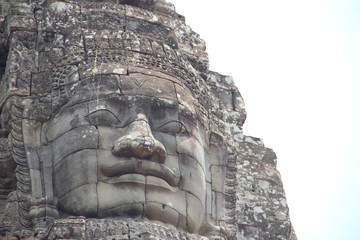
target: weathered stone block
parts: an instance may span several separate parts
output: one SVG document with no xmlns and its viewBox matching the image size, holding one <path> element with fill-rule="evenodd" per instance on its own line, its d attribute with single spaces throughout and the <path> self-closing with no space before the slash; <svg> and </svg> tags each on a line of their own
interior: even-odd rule
<svg viewBox="0 0 360 240">
<path fill-rule="evenodd" d="M 141 216 L 143 212 L 143 205 L 145 202 L 145 184 L 141 183 L 136 183 L 132 182 L 126 183 L 127 182 L 111 183 L 99 182 L 97 185 L 97 189 L 99 204 L 99 215 L 104 217 L 109 216 L 123 216 L 124 214 L 127 216 Z"/>
<path fill-rule="evenodd" d="M 93 126 L 82 126 L 67 132 L 56 139 L 51 143 L 49 145 L 53 152 L 53 157 L 54 165 L 57 165 L 57 163 L 67 156 L 78 151 L 85 149 L 96 149 L 98 145 L 98 133 L 97 129 Z M 71 140 L 74 144 L 67 144 Z"/>
<path fill-rule="evenodd" d="M 211 168 L 211 176 L 212 176 L 211 180 L 212 191 L 223 193 L 224 193 L 226 172 L 227 168 L 226 166 L 220 166 L 212 165 Z"/>
<path fill-rule="evenodd" d="M 97 191 L 95 183 L 90 183 L 85 185 L 82 185 L 74 189 L 62 196 L 59 200 L 59 209 L 69 214 L 78 215 L 88 216 L 89 217 L 97 215 L 99 203 L 98 202 Z M 81 197 L 85 195 L 89 197 L 83 198 Z"/>
<path fill-rule="evenodd" d="M 161 81 L 161 86 L 158 84 L 159 80 L 155 77 L 150 78 L 147 76 L 140 74 L 132 74 L 129 76 L 122 76 L 121 81 L 122 91 L 124 95 L 135 95 L 152 96 L 156 96 L 162 98 L 166 98 L 166 99 L 170 97 L 170 100 L 177 101 L 176 97 L 174 85 L 171 81 Z"/>
<path fill-rule="evenodd" d="M 165 210 L 165 207 L 172 208 L 176 205 L 176 209 L 181 215 L 186 216 L 186 194 L 184 191 L 180 190 L 177 188 L 169 188 L 165 183 L 163 188 L 157 179 L 152 180 L 150 179 L 155 177 L 148 176 L 147 178 L 146 197 L 146 202 L 155 202 L 163 206 Z M 156 185 L 152 183 L 157 183 Z"/>
<path fill-rule="evenodd" d="M 203 205 L 204 205 L 205 199 L 205 186 L 205 182 L 201 182 L 205 179 L 204 170 L 197 160 L 185 154 L 179 154 L 180 173 L 182 177 L 181 181 L 180 182 L 180 189 L 191 193 L 199 197 L 202 196 L 203 199 L 200 199 Z M 199 182 L 198 183 L 197 185 L 192 184 L 195 182 Z"/>
<path fill-rule="evenodd" d="M 166 204 L 162 204 L 157 202 L 148 202 L 144 204 L 144 217 L 151 219 L 157 220 L 159 221 L 177 226 L 178 224 L 179 213 Z"/>
<path fill-rule="evenodd" d="M 97 178 L 97 159 L 96 150 L 85 149 L 78 152 L 73 153 L 67 156 L 58 162 L 54 167 L 54 189 L 56 197 L 61 197 L 72 190 L 85 184 L 90 183 L 96 183 L 98 179 Z"/>
</svg>

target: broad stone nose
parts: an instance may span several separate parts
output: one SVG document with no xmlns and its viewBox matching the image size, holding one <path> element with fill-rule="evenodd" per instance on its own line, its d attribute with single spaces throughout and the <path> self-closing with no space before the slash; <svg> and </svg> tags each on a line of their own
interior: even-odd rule
<svg viewBox="0 0 360 240">
<path fill-rule="evenodd" d="M 112 149 L 112 154 L 119 157 L 133 157 L 141 159 L 149 160 L 161 163 L 165 163 L 166 153 L 165 148 L 159 141 L 155 139 L 150 128 L 147 118 L 144 113 L 139 113 L 136 120 L 129 125 L 126 131 L 125 135 L 115 140 L 114 145 Z"/>
</svg>

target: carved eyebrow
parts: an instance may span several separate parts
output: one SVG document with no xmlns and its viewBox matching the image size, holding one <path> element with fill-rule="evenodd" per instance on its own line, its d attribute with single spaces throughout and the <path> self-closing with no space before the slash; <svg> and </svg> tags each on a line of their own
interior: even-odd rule
<svg viewBox="0 0 360 240">
<path fill-rule="evenodd" d="M 107 105 L 98 105 L 95 107 L 96 108 L 90 111 L 89 109 L 89 114 L 90 114 L 97 111 L 102 110 L 106 110 L 112 113 L 106 106 Z"/>
<path fill-rule="evenodd" d="M 98 110 L 94 110 L 90 112 L 88 112 L 90 113 L 86 115 L 88 116 L 95 113 L 100 112 L 107 112 L 114 116 L 120 123 L 120 120 L 118 118 L 111 110 L 107 109 L 96 109 Z"/>
<path fill-rule="evenodd" d="M 179 106 L 179 113 L 185 113 L 187 115 L 191 116 L 196 117 L 197 115 L 196 111 L 198 111 L 197 107 L 195 105 L 194 108 L 195 112 L 192 111 L 191 107 L 186 104 L 184 104 L 180 103 Z"/>
<path fill-rule="evenodd" d="M 171 109 L 178 108 L 178 102 L 171 100 L 162 98 L 158 98 L 160 99 L 157 99 L 157 101 L 152 101 L 151 104 L 152 109 L 153 107 L 157 107 L 161 106 L 163 108 L 169 108 Z"/>
<path fill-rule="evenodd" d="M 88 118 L 90 118 L 91 115 L 96 113 L 99 112 L 106 112 L 112 115 L 118 122 L 119 123 L 121 123 L 121 121 L 111 110 L 106 107 L 106 105 L 99 105 L 97 106 L 93 109 L 90 111 L 89 112 L 86 116 Z"/>
</svg>

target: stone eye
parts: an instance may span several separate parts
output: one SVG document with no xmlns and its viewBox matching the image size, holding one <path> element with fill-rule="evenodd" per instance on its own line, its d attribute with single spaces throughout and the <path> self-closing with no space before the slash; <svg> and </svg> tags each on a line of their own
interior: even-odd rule
<svg viewBox="0 0 360 240">
<path fill-rule="evenodd" d="M 178 121 L 172 121 L 167 123 L 157 128 L 157 131 L 161 131 L 162 132 L 175 134 L 186 133 L 188 132 L 186 128 L 183 123 L 182 123 Z"/>
<path fill-rule="evenodd" d="M 109 126 L 118 124 L 120 121 L 112 112 L 107 109 L 95 109 L 95 110 L 89 113 L 86 117 L 88 121 L 92 124 L 97 125 Z"/>
</svg>

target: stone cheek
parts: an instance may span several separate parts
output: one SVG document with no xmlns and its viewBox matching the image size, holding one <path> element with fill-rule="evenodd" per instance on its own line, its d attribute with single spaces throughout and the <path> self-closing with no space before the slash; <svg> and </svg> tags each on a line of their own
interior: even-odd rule
<svg viewBox="0 0 360 240">
<path fill-rule="evenodd" d="M 45 123 L 46 129 L 48 129 L 45 134 L 42 138 L 44 143 L 47 142 L 51 142 L 57 138 L 62 134 L 75 128 L 84 125 L 88 125 L 89 123 L 85 120 L 84 116 L 88 115 L 87 107 L 84 103 L 79 106 L 79 105 L 69 108 L 63 111 L 61 115 L 57 116 L 55 116 L 54 120 L 49 123 Z"/>
<path fill-rule="evenodd" d="M 97 188 L 96 183 L 87 183 L 89 184 L 82 185 L 74 189 L 70 192 L 59 199 L 59 210 L 64 212 L 70 215 L 76 215 L 81 214 L 89 217 L 96 216 L 98 212 L 98 207 Z"/>
<path fill-rule="evenodd" d="M 177 156 L 176 139 L 176 137 L 172 135 L 167 134 L 162 132 L 153 132 L 154 137 L 160 141 L 161 142 L 162 142 L 168 155 L 168 157 L 175 156 L 173 157 Z M 170 161 L 169 164 L 171 164 Z"/>
<path fill-rule="evenodd" d="M 49 146 L 53 153 L 53 160 L 55 166 L 63 159 L 69 155 L 74 153 L 80 150 L 87 149 L 96 149 L 98 145 L 98 133 L 97 129 L 93 126 L 88 125 L 87 127 L 86 125 L 74 129 L 70 131 L 66 132 L 49 144 Z M 44 160 L 49 162 L 49 159 Z"/>
</svg>

